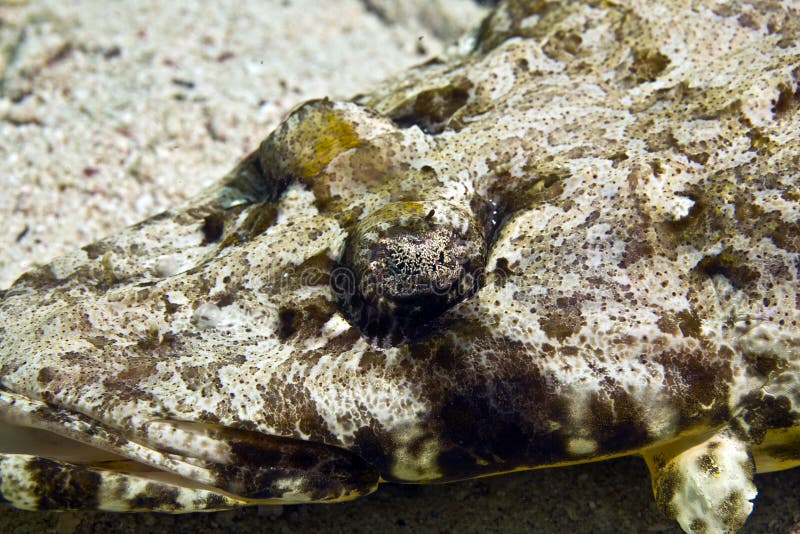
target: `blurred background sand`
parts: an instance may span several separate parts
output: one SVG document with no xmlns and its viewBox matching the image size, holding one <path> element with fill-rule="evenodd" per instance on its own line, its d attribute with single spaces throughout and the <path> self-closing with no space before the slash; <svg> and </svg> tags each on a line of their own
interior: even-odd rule
<svg viewBox="0 0 800 534">
<path fill-rule="evenodd" d="M 480 21 L 487 8 L 471 0 L 341 0 L 227 1 L 81 0 L 66 2 L 54 0 L 0 1 L 0 289 L 29 268 L 156 213 L 192 195 L 220 177 L 248 152 L 299 102 L 318 97 L 346 98 L 369 89 L 372 83 L 440 53 L 446 45 Z M 0 506 L 0 532 L 221 532 L 235 530 L 262 532 L 678 532 L 677 526 L 655 510 L 644 463 L 635 458 L 590 465 L 517 474 L 443 486 L 386 486 L 370 497 L 348 504 L 251 508 L 223 513 L 186 515 L 79 513 L 31 513 Z M 761 494 L 745 532 L 800 532 L 800 469 L 756 478 Z"/>
</svg>

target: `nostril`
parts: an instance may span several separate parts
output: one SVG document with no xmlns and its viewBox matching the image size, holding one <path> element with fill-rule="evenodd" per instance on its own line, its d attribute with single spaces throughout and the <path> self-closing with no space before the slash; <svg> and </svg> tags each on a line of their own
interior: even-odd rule
<svg viewBox="0 0 800 534">
<path fill-rule="evenodd" d="M 413 201 L 388 204 L 359 222 L 348 240 L 338 269 L 347 271 L 350 276 L 332 276 L 332 285 L 339 307 L 351 323 L 359 327 L 364 334 L 383 343 L 393 344 L 417 337 L 423 333 L 426 325 L 457 303 L 473 294 L 485 264 L 486 244 L 482 223 L 469 211 L 444 201 Z"/>
</svg>

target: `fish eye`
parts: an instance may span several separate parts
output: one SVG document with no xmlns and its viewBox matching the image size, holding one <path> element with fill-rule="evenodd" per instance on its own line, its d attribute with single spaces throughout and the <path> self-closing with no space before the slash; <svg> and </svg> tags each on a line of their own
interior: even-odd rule
<svg viewBox="0 0 800 534">
<path fill-rule="evenodd" d="M 358 223 L 348 239 L 341 260 L 331 280 L 337 303 L 347 319 L 367 336 L 389 345 L 407 341 L 423 334 L 427 325 L 446 311 L 474 293 L 477 288 L 478 274 L 484 268 L 486 253 L 486 240 L 474 215 L 467 210 L 445 201 L 406 201 L 388 204 L 365 217 Z"/>
</svg>

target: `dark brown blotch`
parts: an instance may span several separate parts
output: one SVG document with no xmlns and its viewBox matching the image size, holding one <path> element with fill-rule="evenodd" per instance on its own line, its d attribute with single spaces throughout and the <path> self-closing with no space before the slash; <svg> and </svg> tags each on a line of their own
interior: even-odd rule
<svg viewBox="0 0 800 534">
<path fill-rule="evenodd" d="M 695 152 L 693 153 L 687 152 L 686 155 L 689 160 L 700 165 L 705 165 L 710 158 L 710 153 L 702 151 L 700 152 Z"/>
<path fill-rule="evenodd" d="M 706 522 L 701 518 L 696 518 L 691 521 L 690 526 L 690 531 L 694 534 L 702 534 L 706 533 L 708 528 Z"/>
<path fill-rule="evenodd" d="M 276 373 L 268 382 L 262 383 L 260 389 L 263 405 L 270 406 L 270 410 L 264 414 L 266 424 L 276 429 L 276 433 L 283 435 L 293 435 L 299 431 L 308 436 L 309 441 L 332 443 L 338 442 L 337 438 L 331 433 L 326 422 L 318 412 L 316 404 L 312 399 L 309 390 L 302 384 L 287 382 L 282 373 Z M 320 357 L 319 351 L 307 354 L 311 365 Z"/>
<path fill-rule="evenodd" d="M 326 252 L 321 252 L 305 260 L 295 269 L 300 287 L 321 285 L 330 286 L 330 273 L 333 268 L 334 263 L 327 254 Z"/>
<path fill-rule="evenodd" d="M 741 492 L 737 490 L 732 490 L 725 498 L 719 506 L 718 510 L 721 518 L 726 527 L 728 532 L 735 532 L 739 530 L 749 516 L 743 508 L 745 500 Z"/>
<path fill-rule="evenodd" d="M 677 514 L 677 508 L 672 502 L 673 497 L 680 487 L 684 482 L 683 474 L 672 465 L 663 469 L 655 481 L 654 488 L 654 494 L 657 506 L 666 516 L 674 519 Z"/>
<path fill-rule="evenodd" d="M 701 328 L 702 324 L 700 319 L 693 310 L 683 310 L 675 314 L 678 326 L 683 336 L 688 337 L 701 338 Z"/>
<path fill-rule="evenodd" d="M 198 366 L 190 365 L 181 367 L 179 373 L 187 388 L 193 391 L 200 391 L 201 395 L 205 395 L 208 389 L 215 388 L 218 390 L 223 387 L 216 370 L 207 366 Z"/>
<path fill-rule="evenodd" d="M 64 280 L 57 278 L 55 274 L 48 265 L 35 267 L 19 276 L 14 282 L 13 286 L 6 293 L 12 296 L 14 290 L 26 286 L 43 292 L 47 290 L 58 286 L 64 283 Z"/>
<path fill-rule="evenodd" d="M 728 279 L 733 286 L 738 289 L 746 289 L 754 284 L 761 277 L 761 273 L 750 266 L 746 252 L 727 247 L 724 250 L 717 254 L 706 256 L 696 265 L 695 269 L 710 277 L 721 275 Z"/>
<path fill-rule="evenodd" d="M 303 306 L 299 308 L 284 306 L 280 308 L 278 314 L 277 335 L 281 341 L 286 341 L 297 333 L 302 339 L 319 336 L 325 323 L 336 313 L 335 305 L 323 298 L 317 298 L 302 302 Z"/>
<path fill-rule="evenodd" d="M 367 351 L 363 353 L 359 362 L 359 368 L 366 371 L 367 370 L 376 368 L 379 369 L 385 366 L 386 361 L 386 357 L 383 352 L 375 351 Z M 355 327 L 350 330 L 356 331 Z"/>
<path fill-rule="evenodd" d="M 742 416 L 747 426 L 748 439 L 757 444 L 762 441 L 768 429 L 790 428 L 797 425 L 797 415 L 792 409 L 792 403 L 787 397 L 783 396 L 776 397 L 759 391 L 747 394 L 742 403 Z"/>
<path fill-rule="evenodd" d="M 478 30 L 476 48 L 486 53 L 514 36 L 543 38 L 551 31 L 558 26 L 567 11 L 558 2 L 554 3 L 543 0 L 514 0 L 503 3 L 503 9 L 494 11 L 484 19 Z M 523 21 L 529 21 L 530 15 L 537 15 L 535 24 L 524 24 Z"/>
<path fill-rule="evenodd" d="M 97 508 L 98 502 L 98 496 L 101 484 L 101 474 L 81 466 L 58 462 L 36 456 L 28 462 L 26 467 L 33 485 L 33 491 L 37 498 L 37 510 L 76 510 Z"/>
<path fill-rule="evenodd" d="M 275 203 L 263 203 L 251 208 L 241 226 L 241 230 L 247 236 L 251 238 L 262 234 L 277 221 L 278 208 Z"/>
<path fill-rule="evenodd" d="M 710 476 L 718 476 L 720 473 L 720 469 L 714 456 L 710 454 L 704 454 L 697 458 L 697 464 L 699 469 L 705 473 Z"/>
<path fill-rule="evenodd" d="M 746 134 L 750 141 L 750 146 L 749 150 L 753 151 L 761 155 L 767 156 L 771 154 L 775 147 L 775 143 L 764 131 L 759 128 L 751 128 Z"/>
<path fill-rule="evenodd" d="M 126 367 L 116 375 L 116 380 L 136 384 L 140 381 L 151 376 L 155 373 L 157 360 L 149 356 L 144 357 L 130 357 L 125 360 Z"/>
<path fill-rule="evenodd" d="M 232 305 L 235 301 L 236 298 L 235 291 L 231 290 L 227 290 L 220 295 L 215 301 L 216 305 L 220 308 L 226 307 Z"/>
<path fill-rule="evenodd" d="M 90 260 L 94 260 L 100 257 L 108 251 L 109 249 L 108 243 L 105 241 L 100 241 L 83 246 L 82 249 L 87 255 Z"/>
<path fill-rule="evenodd" d="M 203 234 L 203 240 L 200 245 L 206 245 L 217 242 L 221 237 L 223 235 L 225 219 L 222 213 L 215 212 L 205 216 L 203 220 L 203 224 L 201 229 Z"/>
<path fill-rule="evenodd" d="M 162 294 L 162 301 L 164 305 L 164 309 L 167 316 L 173 315 L 180 307 L 180 305 L 171 302 L 167 294 Z"/>
<path fill-rule="evenodd" d="M 790 223 L 783 223 L 772 232 L 771 232 L 769 236 L 775 244 L 778 247 L 791 253 L 800 253 L 800 223 L 796 222 L 792 222 Z"/>
<path fill-rule="evenodd" d="M 180 492 L 178 488 L 169 487 L 156 483 L 148 483 L 145 487 L 143 491 L 130 499 L 129 503 L 132 510 L 154 510 L 158 509 L 165 510 L 179 510 L 183 508 L 179 501 Z"/>
<path fill-rule="evenodd" d="M 418 126 L 424 131 L 430 134 L 437 134 L 445 129 L 450 118 L 460 109 L 467 104 L 473 84 L 469 79 L 462 77 L 451 81 L 448 85 L 432 88 L 419 92 L 410 100 L 391 112 L 390 116 L 400 127 Z"/>
<path fill-rule="evenodd" d="M 392 463 L 392 454 L 394 447 L 391 437 L 379 427 L 363 426 L 356 431 L 354 435 L 354 442 L 351 448 L 355 454 L 362 458 L 368 463 L 376 468 L 384 479 L 391 480 L 390 470 Z"/>
<path fill-rule="evenodd" d="M 446 479 L 455 479 L 512 469 L 526 465 L 547 465 L 564 458 L 565 452 L 565 440 L 561 433 L 552 427 L 552 421 L 564 421 L 566 410 L 563 399 L 559 398 L 543 375 L 531 368 L 517 367 L 516 374 L 498 376 L 487 382 L 478 382 L 458 390 L 445 391 L 431 418 L 443 448 L 436 460 Z M 462 372 L 459 368 L 448 372 L 456 376 Z"/>
<path fill-rule="evenodd" d="M 592 396 L 589 403 L 589 411 L 592 415 L 591 422 L 591 436 L 598 442 L 598 453 L 609 452 L 617 452 L 634 449 L 650 441 L 646 425 L 641 416 L 642 410 L 633 397 L 611 378 L 605 378 L 602 383 L 603 388 Z"/>
<path fill-rule="evenodd" d="M 355 343 L 361 336 L 361 332 L 356 327 L 351 327 L 337 336 L 329 339 L 325 347 L 326 350 L 334 354 L 341 354 L 346 352 L 352 348 Z M 367 355 L 370 353 L 365 353 L 364 355 L 367 359 L 364 365 L 368 365 L 373 363 L 377 364 L 379 360 L 377 359 L 371 360 Z M 362 357 L 362 362 L 364 361 Z"/>
<path fill-rule="evenodd" d="M 625 248 L 622 258 L 618 264 L 620 268 L 625 269 L 642 259 L 652 258 L 655 251 L 652 245 L 647 240 L 645 236 L 638 236 L 640 237 L 644 237 L 644 239 L 632 238 L 626 240 Z"/>
<path fill-rule="evenodd" d="M 785 84 L 781 84 L 779 87 L 779 96 L 774 102 L 772 111 L 776 119 L 780 119 L 787 115 L 797 111 L 800 106 L 800 82 L 795 87 Z"/>
<path fill-rule="evenodd" d="M 147 332 L 144 337 L 140 338 L 137 342 L 137 347 L 146 352 L 154 352 L 163 355 L 172 351 L 177 341 L 175 334 L 168 332 L 162 333 L 156 329 L 154 329 Z"/>
<path fill-rule="evenodd" d="M 658 50 L 643 48 L 633 50 L 633 58 L 630 67 L 630 71 L 636 83 L 642 83 L 655 81 L 662 72 L 666 69 L 670 62 L 669 57 L 663 54 Z"/>
<path fill-rule="evenodd" d="M 37 381 L 40 385 L 44 386 L 48 384 L 55 379 L 56 375 L 56 371 L 49 367 L 42 367 L 37 376 Z"/>
<path fill-rule="evenodd" d="M 507 258 L 502 257 L 497 259 L 495 268 L 493 272 L 494 276 L 493 282 L 496 286 L 501 288 L 505 286 L 506 281 L 513 276 L 513 271 L 510 266 Z"/>
<path fill-rule="evenodd" d="M 543 52 L 549 57 L 558 61 L 569 60 L 571 56 L 577 55 L 583 40 L 579 33 L 572 32 L 568 32 L 559 29 L 547 41 L 542 48 Z"/>
<path fill-rule="evenodd" d="M 785 360 L 772 354 L 759 352 L 748 352 L 743 355 L 748 365 L 748 371 L 755 376 L 768 377 L 787 368 L 790 364 Z"/>
<path fill-rule="evenodd" d="M 692 351 L 666 351 L 655 357 L 655 362 L 663 366 L 665 383 L 669 397 L 673 399 L 679 409 L 680 419 L 679 424 L 680 428 L 687 428 L 700 422 L 707 424 L 720 424 L 729 419 L 730 413 L 728 406 L 729 385 L 732 381 L 732 373 L 731 362 L 718 359 L 710 346 Z"/>
<path fill-rule="evenodd" d="M 555 302 L 556 306 L 549 310 L 542 311 L 543 315 L 539 320 L 539 325 L 548 337 L 552 339 L 556 339 L 561 342 L 575 334 L 587 323 L 580 309 L 579 302 L 576 297 L 558 297 Z"/>
<path fill-rule="evenodd" d="M 452 324 L 448 329 L 450 335 L 418 341 L 409 346 L 409 357 L 402 359 L 403 365 L 412 367 L 403 371 L 403 375 L 418 384 L 431 408 L 424 425 L 437 439 L 441 452 L 436 460 L 445 480 L 452 480 L 514 469 L 521 466 L 546 465 L 565 458 L 565 439 L 558 425 L 569 417 L 565 399 L 557 393 L 558 381 L 555 377 L 543 374 L 536 364 L 542 354 L 538 349 L 514 340 L 494 337 L 489 329 L 478 322 L 464 320 Z"/>
<path fill-rule="evenodd" d="M 281 341 L 285 341 L 290 337 L 295 334 L 299 326 L 299 315 L 297 310 L 289 308 L 283 307 L 279 309 L 278 316 L 278 322 L 277 335 Z"/>
<path fill-rule="evenodd" d="M 547 170 L 531 165 L 525 166 L 525 171 L 530 173 L 530 178 L 521 180 L 512 177 L 505 168 L 506 160 L 486 160 L 487 165 L 497 177 L 496 181 L 491 185 L 488 194 L 495 208 L 492 217 L 495 221 L 495 228 L 499 229 L 516 211 L 532 209 L 540 204 L 555 204 L 564 192 L 563 182 L 569 175 L 567 170 L 559 168 Z M 564 203 L 559 206 L 564 210 Z"/>
</svg>

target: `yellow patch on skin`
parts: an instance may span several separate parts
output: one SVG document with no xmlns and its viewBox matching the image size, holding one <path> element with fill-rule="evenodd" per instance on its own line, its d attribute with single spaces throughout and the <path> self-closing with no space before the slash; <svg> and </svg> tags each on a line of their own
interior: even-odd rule
<svg viewBox="0 0 800 534">
<path fill-rule="evenodd" d="M 757 473 L 764 473 L 793 468 L 800 465 L 800 428 L 796 427 L 767 430 L 762 442 L 753 448 L 753 455 Z"/>
<path fill-rule="evenodd" d="M 313 148 L 310 152 L 311 157 L 297 162 L 300 171 L 301 177 L 308 178 L 319 174 L 330 161 L 339 154 L 358 145 L 360 141 L 351 123 L 332 110 L 328 109 L 316 121 L 300 122 L 299 138 L 306 140 Z"/>
</svg>

